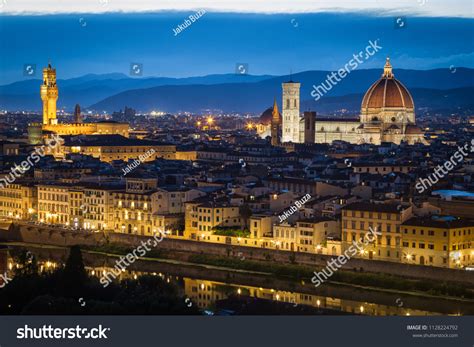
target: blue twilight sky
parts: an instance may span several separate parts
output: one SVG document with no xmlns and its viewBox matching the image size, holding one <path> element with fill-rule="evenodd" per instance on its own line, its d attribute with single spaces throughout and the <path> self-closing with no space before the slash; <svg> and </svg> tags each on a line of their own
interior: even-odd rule
<svg viewBox="0 0 474 347">
<path fill-rule="evenodd" d="M 298 12 L 294 13 L 236 13 L 208 11 L 198 20 L 175 37 L 173 30 L 195 11 L 152 12 L 146 13 L 87 13 L 33 14 L 3 13 L 0 17 L 0 85 L 29 78 L 22 75 L 24 64 L 36 64 L 39 71 L 50 60 L 57 69 L 58 78 L 76 77 L 89 73 L 102 73 L 119 72 L 129 74 L 131 62 L 143 63 L 143 76 L 185 77 L 219 73 L 234 73 L 236 63 L 248 63 L 250 74 L 284 74 L 308 70 L 336 70 L 349 61 L 353 54 L 365 49 L 369 41 L 378 40 L 382 50 L 363 64 L 360 68 L 381 68 L 387 54 L 391 57 L 394 68 L 428 69 L 454 66 L 474 67 L 474 22 L 471 5 L 464 9 L 472 14 L 464 16 L 455 13 L 452 17 L 439 17 L 441 13 L 412 14 L 408 13 L 387 14 L 373 10 L 369 12 L 327 11 L 315 13 Z M 398 16 L 405 23 L 402 27 L 398 27 L 396 21 Z"/>
</svg>

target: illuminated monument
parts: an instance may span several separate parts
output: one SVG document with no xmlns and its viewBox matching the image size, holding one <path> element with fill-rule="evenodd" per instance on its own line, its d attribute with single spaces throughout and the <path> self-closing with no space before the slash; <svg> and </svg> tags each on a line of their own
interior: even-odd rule
<svg viewBox="0 0 474 347">
<path fill-rule="evenodd" d="M 58 88 L 56 82 L 56 70 L 49 63 L 47 67 L 43 69 L 43 82 L 40 88 L 40 93 L 43 104 L 43 120 L 42 124 L 38 123 L 30 124 L 28 128 L 29 140 L 31 144 L 37 144 L 42 143 L 45 138 L 52 133 L 59 135 L 109 135 L 116 134 L 129 137 L 129 123 L 110 122 L 82 123 L 81 117 L 75 117 L 75 123 L 58 123 L 56 105 L 58 98 Z"/>
<path fill-rule="evenodd" d="M 58 97 L 58 90 L 56 82 L 56 70 L 51 67 L 51 64 L 48 64 L 48 67 L 43 69 L 43 84 L 41 85 L 40 92 L 41 98 L 43 102 L 43 125 L 57 125 L 56 110 L 56 104 Z"/>
</svg>

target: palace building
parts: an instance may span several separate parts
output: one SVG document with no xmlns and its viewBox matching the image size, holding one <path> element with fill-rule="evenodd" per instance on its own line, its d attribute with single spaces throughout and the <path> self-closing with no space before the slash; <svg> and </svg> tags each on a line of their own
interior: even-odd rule
<svg viewBox="0 0 474 347">
<path fill-rule="evenodd" d="M 76 105 L 75 116 L 75 123 L 58 123 L 57 116 L 57 110 L 58 88 L 56 82 L 56 70 L 49 63 L 47 67 L 43 69 L 43 82 L 40 88 L 40 93 L 43 104 L 43 120 L 42 124 L 36 123 L 30 124 L 28 128 L 29 140 L 30 144 L 37 144 L 42 143 L 44 138 L 50 134 L 63 135 L 85 135 L 100 134 L 109 135 L 116 134 L 129 137 L 129 124 L 110 121 L 91 123 L 82 123 L 82 118 L 79 110 Z"/>
<path fill-rule="evenodd" d="M 330 143 L 336 140 L 344 141 L 357 144 L 368 143 L 379 145 L 383 142 L 390 142 L 398 144 L 405 141 L 409 144 L 422 143 L 426 144 L 423 133 L 420 128 L 416 126 L 415 117 L 415 107 L 413 99 L 406 87 L 393 76 L 391 61 L 387 58 L 382 76 L 366 92 L 361 104 L 360 116 L 356 118 L 317 118 L 313 112 L 306 114 L 302 117 L 300 113 L 300 83 L 290 81 L 282 84 L 282 142 L 305 143 L 311 142 L 320 143 Z"/>
</svg>

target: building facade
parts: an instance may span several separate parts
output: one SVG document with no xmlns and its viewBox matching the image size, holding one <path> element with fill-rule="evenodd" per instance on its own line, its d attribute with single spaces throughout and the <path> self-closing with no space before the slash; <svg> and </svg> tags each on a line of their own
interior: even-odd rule
<svg viewBox="0 0 474 347">
<path fill-rule="evenodd" d="M 371 203 L 357 202 L 345 206 L 342 211 L 342 245 L 343 251 L 347 250 L 355 241 L 358 245 L 363 245 L 363 250 L 356 257 L 378 260 L 400 262 L 402 258 L 402 241 L 401 224 L 412 216 L 412 207 L 408 206 L 392 204 L 379 204 Z M 372 230 L 380 234 L 375 241 L 364 246 L 365 236 L 372 232 Z"/>
<path fill-rule="evenodd" d="M 402 227 L 403 235 L 403 253 L 402 262 L 412 264 L 435 266 L 449 268 L 462 268 L 474 265 L 474 223 L 472 220 L 457 218 L 450 216 L 429 216 L 427 217 L 415 217 L 410 219 L 403 223 Z"/>
</svg>

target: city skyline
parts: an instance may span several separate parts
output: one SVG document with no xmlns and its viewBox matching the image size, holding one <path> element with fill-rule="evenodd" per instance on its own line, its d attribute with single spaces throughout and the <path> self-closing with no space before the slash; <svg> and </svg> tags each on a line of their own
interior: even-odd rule
<svg viewBox="0 0 474 347">
<path fill-rule="evenodd" d="M 143 1 L 134 4 L 121 0 L 91 0 L 58 7 L 56 2 L 0 1 L 0 48 L 3 53 L 0 65 L 0 311 L 5 315 L 68 315 L 72 317 L 99 315 L 121 316 L 190 315 L 198 316 L 259 315 L 263 322 L 269 315 L 350 315 L 352 326 L 363 316 L 398 316 L 398 338 L 420 342 L 420 330 L 433 341 L 457 343 L 468 336 L 456 325 L 474 313 L 474 71 L 474 18 L 466 1 L 404 0 L 394 4 L 383 0 L 241 2 L 184 1 L 179 3 Z M 124 321 L 128 328 L 98 329 L 117 339 L 122 332 L 133 336 L 142 325 Z M 248 333 L 237 334 L 260 346 L 274 345 L 267 336 Z M 449 321 L 448 330 L 427 323 L 433 314 Z M 35 328 L 17 329 L 17 339 L 29 339 Z M 399 319 L 408 316 L 424 316 L 422 325 Z M 383 331 L 383 339 L 364 333 L 381 346 L 392 332 Z M 211 330 L 204 338 L 226 344 Z M 347 329 L 330 319 L 322 319 L 340 331 Z M 327 332 L 333 343 L 342 334 Z M 287 336 L 301 346 L 301 337 Z"/>
</svg>

